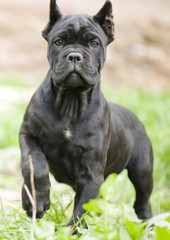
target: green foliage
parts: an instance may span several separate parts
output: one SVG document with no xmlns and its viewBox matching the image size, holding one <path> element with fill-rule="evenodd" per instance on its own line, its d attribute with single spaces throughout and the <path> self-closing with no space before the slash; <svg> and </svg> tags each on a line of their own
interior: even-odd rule
<svg viewBox="0 0 170 240">
<path fill-rule="evenodd" d="M 28 239 L 30 238 L 25 238 L 26 236 L 29 237 L 30 235 L 30 233 L 31 225 L 29 220 L 23 211 L 19 210 L 21 209 L 20 203 L 16 202 L 14 203 L 13 201 L 13 207 L 7 207 L 3 206 L 3 204 L 1 200 L 0 213 L 0 238 L 1 240 L 5 240 L 8 239 L 8 240 L 12 239 L 16 240 L 14 239 L 21 240 Z M 15 203 L 15 207 L 14 205 Z"/>
<path fill-rule="evenodd" d="M 86 211 L 90 212 L 91 218 L 92 218 L 91 222 L 94 226 L 92 232 L 88 231 L 87 236 L 90 234 L 94 235 L 94 232 L 100 233 L 99 239 L 142 239 L 142 237 L 146 236 L 147 232 L 144 231 L 146 224 L 139 220 L 134 212 L 133 208 L 130 207 L 122 203 L 120 199 L 115 198 L 116 194 L 117 183 L 119 180 L 115 174 L 111 174 L 102 185 L 100 189 L 101 198 L 99 199 L 90 200 L 89 203 L 85 204 L 84 207 Z M 122 196 L 124 193 L 122 191 Z M 111 190 L 112 187 L 113 193 Z M 99 238 L 94 238 L 97 239 Z"/>
<path fill-rule="evenodd" d="M 85 214 L 84 218 L 89 229 L 78 227 L 78 235 L 70 235 L 71 228 L 66 226 L 68 220 L 65 213 L 68 208 L 70 208 L 70 201 L 64 209 L 61 203 L 64 196 L 60 195 L 55 195 L 52 192 L 51 203 L 52 207 L 48 213 L 46 213 L 44 218 L 36 221 L 35 236 L 35 240 L 70 240 L 74 239 L 89 240 L 101 240 L 105 239 L 110 240 L 141 240 L 145 239 L 160 240 L 167 240 L 170 236 L 170 214 L 167 213 L 159 215 L 145 222 L 138 219 L 132 207 L 127 206 L 121 202 L 121 195 L 119 199 L 114 198 L 114 194 L 116 194 L 116 186 L 121 177 L 111 174 L 102 185 L 100 189 L 100 198 L 90 200 L 89 203 L 84 204 L 84 208 L 89 214 Z M 15 204 L 17 206 L 5 209 L 1 201 L 0 218 L 0 239 L 26 240 L 30 240 L 30 233 L 32 226 L 31 220 L 27 218 L 24 212 L 18 209 L 21 209 L 20 202 Z M 109 190 L 113 187 L 113 193 Z M 55 215 L 53 211 L 58 214 Z M 122 196 L 124 193 L 122 190 Z"/>
<path fill-rule="evenodd" d="M 1 125 L 0 130 L 0 148 L 6 148 L 9 146 L 18 146 L 18 135 L 20 126 L 22 122 L 24 109 L 25 109 L 26 105 L 25 103 L 21 103 L 19 104 L 14 104 L 16 105 L 12 109 L 4 111 L 2 115 L 1 114 L 0 125 Z"/>
<path fill-rule="evenodd" d="M 6 77 L 0 78 L 0 86 L 5 86 L 16 87 L 21 88 L 19 87 L 23 87 L 27 88 L 32 86 L 28 83 L 28 81 L 23 80 L 23 78 L 17 74 L 13 75 L 7 75 Z"/>
</svg>

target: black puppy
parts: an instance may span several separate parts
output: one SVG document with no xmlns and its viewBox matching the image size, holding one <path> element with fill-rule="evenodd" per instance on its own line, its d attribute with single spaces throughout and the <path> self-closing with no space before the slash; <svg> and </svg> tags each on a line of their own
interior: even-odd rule
<svg viewBox="0 0 170 240">
<path fill-rule="evenodd" d="M 50 21 L 43 32 L 43 36 L 48 42 L 48 57 L 50 68 L 44 81 L 35 93 L 26 111 L 20 132 L 20 145 L 22 156 L 22 173 L 24 178 L 24 182 L 31 190 L 30 181 L 30 172 L 29 159 L 31 155 L 33 162 L 37 204 L 37 217 L 39 218 L 43 216 L 45 210 L 49 209 L 50 204 L 49 197 L 50 190 L 49 173 L 49 169 L 58 182 L 69 184 L 76 192 L 73 218 L 69 225 L 81 217 L 84 212 L 82 205 L 97 196 L 99 187 L 106 177 L 111 173 L 120 173 L 125 167 L 128 171 L 128 175 L 135 187 L 136 191 L 136 200 L 134 206 L 136 212 L 139 218 L 146 219 L 152 216 L 149 198 L 152 191 L 153 181 L 152 177 L 153 163 L 153 159 L 152 148 L 143 126 L 133 113 L 126 109 L 118 105 L 112 103 L 108 103 L 101 92 L 100 83 L 100 74 L 105 61 L 107 45 L 113 41 L 114 37 L 114 26 L 112 16 L 112 6 L 110 1 L 106 1 L 103 7 L 95 16 L 81 15 L 63 15 L 57 6 L 55 0 L 51 0 L 50 7 Z M 32 206 L 23 187 L 22 192 L 23 207 L 29 216 L 32 214 Z"/>
</svg>

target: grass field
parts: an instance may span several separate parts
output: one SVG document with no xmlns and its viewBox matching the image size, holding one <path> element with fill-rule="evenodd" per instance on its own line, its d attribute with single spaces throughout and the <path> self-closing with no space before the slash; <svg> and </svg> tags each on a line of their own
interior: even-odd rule
<svg viewBox="0 0 170 240">
<path fill-rule="evenodd" d="M 134 189 L 127 177 L 127 172 L 123 171 L 119 176 L 111 175 L 102 186 L 100 190 L 101 198 L 92 200 L 83 207 L 91 214 L 83 216 L 85 217 L 89 229 L 80 228 L 78 235 L 70 236 L 70 228 L 66 227 L 72 212 L 74 193 L 69 187 L 55 183 L 52 177 L 51 204 L 51 208 L 41 221 L 37 221 L 35 231 L 35 239 L 47 240 L 88 239 L 95 240 L 106 239 L 111 240 L 115 239 L 126 240 L 147 239 L 166 240 L 170 239 L 170 215 L 168 212 L 170 209 L 170 173 L 169 169 L 170 161 L 170 148 L 169 144 L 170 134 L 170 91 L 155 92 L 145 91 L 141 89 L 127 89 L 116 91 L 108 86 L 103 84 L 102 88 L 105 95 L 108 100 L 113 101 L 131 109 L 139 118 L 144 124 L 152 143 L 154 152 L 154 189 L 151 199 L 151 203 L 154 217 L 147 222 L 143 222 L 137 219 L 132 207 L 135 197 Z M 0 79 L 0 86 L 5 90 L 11 89 L 16 92 L 19 100 L 9 101 L 7 107 L 0 110 L 0 189 L 6 193 L 13 191 L 19 194 L 22 184 L 22 180 L 20 170 L 20 155 L 18 145 L 18 133 L 25 109 L 32 91 L 32 87 L 24 83 L 17 78 Z M 4 200 L 6 198 L 3 194 L 0 205 L 0 239 L 21 240 L 26 239 L 30 239 L 30 232 L 33 225 L 22 209 L 20 200 L 16 201 Z M 24 96 L 19 96 L 24 92 Z"/>
</svg>

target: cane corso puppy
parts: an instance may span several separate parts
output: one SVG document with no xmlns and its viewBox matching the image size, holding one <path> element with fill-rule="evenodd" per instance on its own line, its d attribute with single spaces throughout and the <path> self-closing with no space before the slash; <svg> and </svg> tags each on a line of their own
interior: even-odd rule
<svg viewBox="0 0 170 240">
<path fill-rule="evenodd" d="M 82 205 L 97 196 L 99 188 L 107 176 L 112 173 L 120 173 L 125 167 L 128 171 L 128 175 L 136 190 L 136 200 L 134 206 L 137 216 L 141 219 L 147 219 L 152 216 L 149 198 L 152 191 L 153 181 L 152 177 L 153 163 L 153 157 L 151 144 L 149 139 L 142 124 L 132 112 L 125 108 L 113 103 L 107 102 L 101 91 L 100 77 L 106 56 L 106 47 L 114 40 L 114 26 L 112 14 L 112 5 L 110 1 L 106 1 L 101 10 L 94 16 L 75 14 L 66 15 L 62 14 L 57 5 L 55 0 L 51 0 L 50 5 L 50 17 L 49 22 L 43 32 L 43 37 L 48 41 L 48 57 L 50 68 L 45 79 L 35 93 L 32 98 L 27 108 L 21 128 L 19 136 L 22 159 L 21 165 L 24 182 L 31 191 L 30 178 L 30 169 L 29 160 L 31 156 L 33 162 L 37 204 L 37 218 L 41 218 L 45 211 L 49 209 L 50 205 L 49 195 L 50 191 L 49 171 L 53 174 L 56 180 L 61 183 L 66 183 L 76 191 L 73 217 L 69 224 L 71 225 L 79 219 L 84 212 Z M 30 217 L 32 213 L 32 206 L 26 193 L 23 187 L 22 194 L 23 207 Z"/>
</svg>

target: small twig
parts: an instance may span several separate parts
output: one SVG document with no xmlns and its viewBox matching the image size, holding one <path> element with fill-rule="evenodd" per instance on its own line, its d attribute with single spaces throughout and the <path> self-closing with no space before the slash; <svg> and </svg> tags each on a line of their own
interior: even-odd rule
<svg viewBox="0 0 170 240">
<path fill-rule="evenodd" d="M 73 218 L 74 224 L 74 225 L 71 230 L 70 234 L 72 235 L 76 232 L 77 228 L 78 227 L 82 228 L 83 227 L 82 222 L 84 219 L 84 218 L 88 213 L 89 212 L 85 212 L 80 219 L 78 215 L 77 216 L 78 221 L 76 223 Z"/>
<path fill-rule="evenodd" d="M 35 226 L 36 222 L 36 209 L 37 211 L 36 207 L 37 203 L 36 205 L 36 192 L 35 188 L 34 175 L 34 171 L 33 162 L 31 157 L 31 155 L 29 159 L 30 163 L 30 180 L 32 192 L 32 195 L 34 202 L 32 214 L 32 220 L 33 224 L 31 233 L 31 237 L 33 237 L 30 239 L 34 239 Z"/>
<path fill-rule="evenodd" d="M 31 203 L 32 207 L 32 222 L 33 224 L 32 223 L 31 236 L 31 240 L 32 240 L 36 239 L 34 237 L 35 228 L 36 220 L 36 192 L 35 188 L 34 175 L 34 169 L 32 160 L 31 156 L 29 156 L 30 170 L 30 180 L 32 195 L 30 192 L 26 184 L 24 184 L 24 187 L 28 197 Z"/>
<path fill-rule="evenodd" d="M 30 201 L 32 206 L 34 205 L 34 201 L 32 196 L 26 184 L 24 184 L 24 188 Z"/>
<path fill-rule="evenodd" d="M 74 235 L 75 232 L 77 228 L 77 225 L 75 226 L 71 229 L 70 235 Z"/>
<path fill-rule="evenodd" d="M 34 205 L 32 217 L 35 221 L 36 217 L 36 192 L 35 188 L 34 175 L 34 169 L 32 160 L 31 155 L 29 159 L 30 163 L 30 181 L 31 185 L 32 195 L 34 201 Z"/>
</svg>

